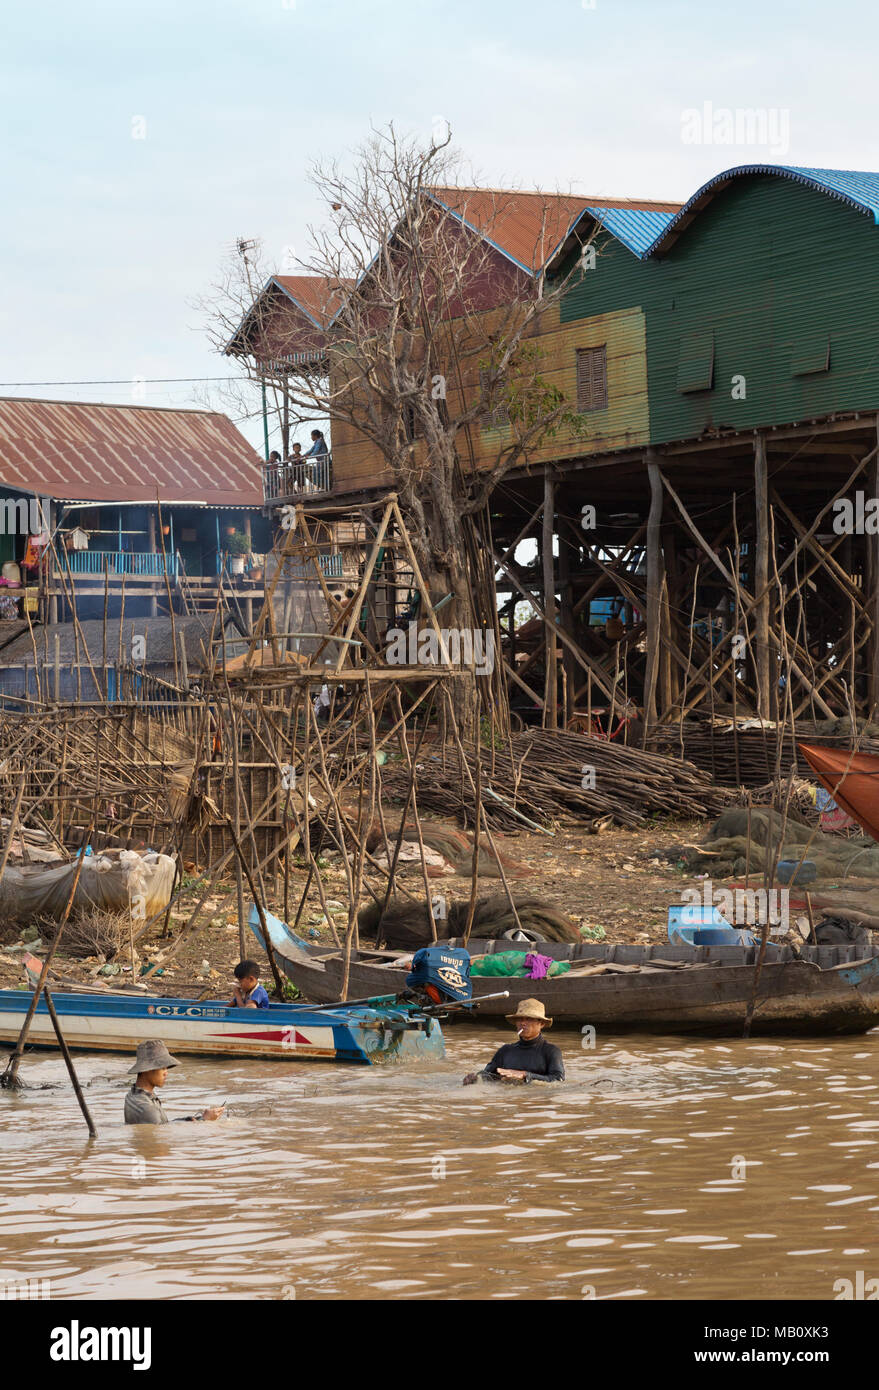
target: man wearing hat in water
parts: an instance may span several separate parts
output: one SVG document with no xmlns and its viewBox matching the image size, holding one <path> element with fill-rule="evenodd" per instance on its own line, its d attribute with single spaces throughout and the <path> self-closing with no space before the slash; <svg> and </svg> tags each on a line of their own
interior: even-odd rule
<svg viewBox="0 0 879 1390">
<path fill-rule="evenodd" d="M 516 1042 L 502 1046 L 481 1073 L 469 1073 L 462 1084 L 472 1084 L 482 1077 L 487 1080 L 518 1084 L 525 1084 L 535 1081 L 562 1081 L 566 1078 L 561 1051 L 541 1036 L 543 1029 L 551 1027 L 553 1020 L 546 1016 L 543 1004 L 537 999 L 527 999 L 522 1001 L 514 1014 L 506 1017 L 515 1025 L 518 1037 Z"/>
<path fill-rule="evenodd" d="M 138 1044 L 135 1065 L 129 1069 L 129 1074 L 136 1074 L 136 1079 L 131 1089 L 126 1095 L 124 1107 L 124 1119 L 127 1124 L 165 1124 L 169 1122 L 160 1099 L 155 1093 L 155 1088 L 160 1088 L 164 1085 L 169 1069 L 180 1064 L 171 1056 L 162 1040 L 150 1040 Z M 194 1116 L 178 1117 L 180 1121 L 216 1120 L 223 1111 L 223 1106 L 208 1108 Z"/>
</svg>

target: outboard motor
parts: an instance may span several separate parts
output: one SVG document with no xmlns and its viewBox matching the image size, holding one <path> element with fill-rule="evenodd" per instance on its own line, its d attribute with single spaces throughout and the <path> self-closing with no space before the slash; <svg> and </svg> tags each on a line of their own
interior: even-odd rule
<svg viewBox="0 0 879 1390">
<path fill-rule="evenodd" d="M 470 955 L 466 949 L 442 944 L 434 944 L 418 950 L 413 956 L 412 969 L 406 979 L 406 986 L 434 1005 L 465 1002 L 471 1000 Z"/>
</svg>

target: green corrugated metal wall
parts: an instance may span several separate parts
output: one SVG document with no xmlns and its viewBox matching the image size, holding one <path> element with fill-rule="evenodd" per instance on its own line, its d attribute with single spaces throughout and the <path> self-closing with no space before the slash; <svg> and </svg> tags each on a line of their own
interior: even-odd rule
<svg viewBox="0 0 879 1390">
<path fill-rule="evenodd" d="M 711 427 L 747 428 L 789 423 L 842 411 L 879 409 L 879 230 L 871 218 L 826 195 L 779 177 L 755 176 L 737 181 L 716 195 L 662 258 L 641 262 L 611 237 L 602 243 L 596 265 L 564 299 L 561 322 L 630 307 L 640 306 L 646 315 L 650 433 L 654 444 L 698 436 Z M 680 387 L 703 382 L 701 357 L 713 331 L 713 388 L 684 391 Z M 733 377 L 744 377 L 745 399 L 733 399 Z M 808 370 L 823 365 L 828 337 L 830 346 L 829 371 Z"/>
</svg>

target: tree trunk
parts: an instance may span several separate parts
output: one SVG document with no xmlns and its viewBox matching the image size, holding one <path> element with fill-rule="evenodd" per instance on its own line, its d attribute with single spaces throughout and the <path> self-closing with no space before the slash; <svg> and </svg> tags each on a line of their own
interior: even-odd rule
<svg viewBox="0 0 879 1390">
<path fill-rule="evenodd" d="M 456 633 L 460 651 L 471 650 L 477 655 L 474 665 L 479 666 L 478 652 L 486 653 L 486 634 L 477 629 L 469 578 L 468 554 L 462 515 L 462 499 L 456 490 L 457 460 L 449 439 L 439 438 L 428 451 L 428 464 L 425 471 L 407 475 L 400 491 L 400 501 L 412 544 L 433 606 L 442 605 L 435 618 L 441 631 Z M 490 677 L 477 675 L 473 680 L 458 676 L 449 682 L 452 708 L 461 739 L 471 739 L 477 734 L 479 702 L 476 681 Z M 418 614 L 418 633 L 431 626 L 424 611 Z"/>
</svg>

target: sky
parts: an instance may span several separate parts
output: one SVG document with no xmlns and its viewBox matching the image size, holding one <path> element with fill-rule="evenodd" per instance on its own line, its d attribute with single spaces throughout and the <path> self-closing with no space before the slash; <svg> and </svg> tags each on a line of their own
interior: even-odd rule
<svg viewBox="0 0 879 1390">
<path fill-rule="evenodd" d="M 6 7 L 0 66 L 4 215 L 0 221 L 0 395 L 177 406 L 225 406 L 214 378 L 234 373 L 234 365 L 211 349 L 196 300 L 209 291 L 238 236 L 262 239 L 269 263 L 306 253 L 309 226 L 327 220 L 307 180 L 314 161 L 347 158 L 374 128 L 393 121 L 399 132 L 425 139 L 446 124 L 478 184 L 682 201 L 715 173 L 738 164 L 786 164 L 862 170 L 879 168 L 873 62 L 879 30 L 877 8 L 844 0 L 829 7 L 814 0 L 655 1 L 637 0 L 365 0 L 111 0 L 43 0 L 39 6 Z M 260 447 L 262 423 L 245 419 L 239 426 Z M 760 113 L 751 127 L 726 120 L 738 110 Z"/>
</svg>

